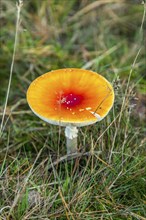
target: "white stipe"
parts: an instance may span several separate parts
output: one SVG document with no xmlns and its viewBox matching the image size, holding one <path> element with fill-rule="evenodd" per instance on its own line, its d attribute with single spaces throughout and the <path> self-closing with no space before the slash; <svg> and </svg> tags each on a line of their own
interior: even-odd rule
<svg viewBox="0 0 146 220">
<path fill-rule="evenodd" d="M 76 127 L 72 126 L 67 126 L 65 129 L 65 136 L 70 139 L 76 138 L 78 134 L 78 129 Z"/>
</svg>

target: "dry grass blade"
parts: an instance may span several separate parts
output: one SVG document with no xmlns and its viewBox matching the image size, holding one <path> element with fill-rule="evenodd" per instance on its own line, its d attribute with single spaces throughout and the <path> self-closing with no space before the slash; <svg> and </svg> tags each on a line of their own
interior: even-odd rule
<svg viewBox="0 0 146 220">
<path fill-rule="evenodd" d="M 70 20 L 67 21 L 72 22 L 78 19 L 82 16 L 91 11 L 96 9 L 96 8 L 109 3 L 119 3 L 119 0 L 103 0 L 105 1 L 101 0 L 97 0 L 99 1 L 96 1 L 86 6 L 75 14 L 75 15 L 68 19 Z M 124 2 L 124 0 L 121 0 L 120 3 Z"/>
<path fill-rule="evenodd" d="M 66 202 L 64 198 L 61 190 L 59 186 L 59 193 L 62 200 L 62 201 L 64 205 L 66 210 L 68 210 L 66 211 L 66 216 L 68 220 L 70 220 L 70 218 L 69 215 L 71 216 L 72 219 L 75 220 L 75 218 L 73 216 L 68 206 L 68 204 Z M 68 215 L 68 212 L 69 212 L 69 215 Z M 69 211 L 67 212 L 67 211 Z"/>
<path fill-rule="evenodd" d="M 83 69 L 87 69 L 92 67 L 93 64 L 97 64 L 104 59 L 109 55 L 114 52 L 121 46 L 121 41 L 119 44 L 114 46 L 101 55 L 94 59 L 89 61 L 90 62 L 88 62 L 83 66 L 82 67 Z"/>
<path fill-rule="evenodd" d="M 17 17 L 16 24 L 15 39 L 13 53 L 11 65 L 10 70 L 10 72 L 8 86 L 7 90 L 6 99 L 4 107 L 4 111 L 3 112 L 1 124 L 0 129 L 0 138 L 2 135 L 3 131 L 3 127 L 5 116 L 7 106 L 8 102 L 9 95 L 10 91 L 11 84 L 13 71 L 15 58 L 17 45 L 18 41 L 18 35 L 20 23 L 20 13 L 23 5 L 23 1 L 22 0 L 18 0 L 20 1 L 16 4 L 17 8 Z"/>
</svg>

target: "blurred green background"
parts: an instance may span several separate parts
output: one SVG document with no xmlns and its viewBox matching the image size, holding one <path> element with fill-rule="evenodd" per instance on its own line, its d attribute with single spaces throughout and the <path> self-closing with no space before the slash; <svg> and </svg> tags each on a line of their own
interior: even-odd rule
<svg viewBox="0 0 146 220">
<path fill-rule="evenodd" d="M 20 98 L 25 97 L 26 90 L 30 82 L 39 75 L 54 69 L 70 67 L 88 68 L 101 73 L 112 81 L 118 75 L 122 80 L 127 79 L 132 64 L 140 46 L 144 43 L 143 34 L 140 29 L 143 13 L 143 6 L 140 1 L 111 1 L 73 0 L 69 1 L 65 0 L 61 1 L 49 0 L 40 1 L 36 0 L 25 0 L 21 13 L 21 21 L 19 32 L 19 41 L 17 47 L 17 51 L 16 55 L 12 86 L 12 91 L 10 97 L 10 103 L 13 104 Z M 12 57 L 15 33 L 16 11 L 15 1 L 1 0 L 1 52 L 0 67 L 1 85 L 0 94 L 2 98 L 0 104 L 3 105 L 8 81 L 10 66 Z M 132 76 L 133 81 L 138 83 L 138 91 L 144 93 L 144 81 L 143 77 L 145 70 L 144 61 L 144 47 L 137 60 Z"/>
</svg>

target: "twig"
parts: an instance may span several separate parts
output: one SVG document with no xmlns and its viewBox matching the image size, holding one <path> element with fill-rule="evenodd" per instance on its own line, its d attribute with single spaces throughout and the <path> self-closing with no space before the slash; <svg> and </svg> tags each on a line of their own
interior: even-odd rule
<svg viewBox="0 0 146 220">
<path fill-rule="evenodd" d="M 52 168 L 60 163 L 62 163 L 66 161 L 71 161 L 69 160 L 75 159 L 79 157 L 86 156 L 91 156 L 93 154 L 90 150 L 89 152 L 75 153 L 63 156 L 58 159 L 52 163 L 51 164 L 48 168 L 48 170 L 52 169 Z M 101 154 L 101 151 L 94 151 L 94 153 L 99 154 Z"/>
</svg>

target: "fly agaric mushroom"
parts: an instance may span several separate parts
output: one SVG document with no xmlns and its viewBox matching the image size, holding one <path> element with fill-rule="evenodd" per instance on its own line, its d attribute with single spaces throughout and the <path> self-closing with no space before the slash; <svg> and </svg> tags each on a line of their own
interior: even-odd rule
<svg viewBox="0 0 146 220">
<path fill-rule="evenodd" d="M 65 126 L 65 133 L 67 145 L 67 154 L 73 153 L 77 153 L 77 139 L 78 131 L 77 127 L 79 127 L 92 124 L 103 119 L 107 115 L 113 104 L 114 100 L 114 92 L 112 87 L 110 83 L 102 76 L 94 72 L 87 70 L 72 68 L 65 69 L 61 69 L 49 72 L 35 79 L 31 84 L 28 89 L 27 94 L 27 100 L 32 111 L 40 118 L 48 123 L 56 125 Z"/>
</svg>

